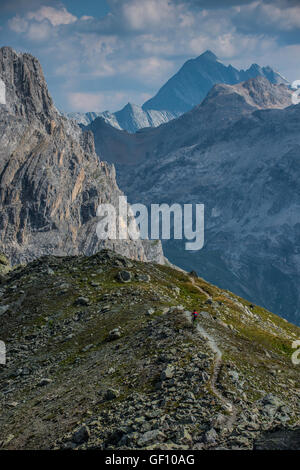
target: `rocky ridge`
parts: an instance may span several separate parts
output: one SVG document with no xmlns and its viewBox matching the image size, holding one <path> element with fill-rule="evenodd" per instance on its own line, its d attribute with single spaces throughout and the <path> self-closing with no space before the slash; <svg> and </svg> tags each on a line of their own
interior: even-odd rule
<svg viewBox="0 0 300 470">
<path fill-rule="evenodd" d="M 129 103 L 122 109 L 114 113 L 108 111 L 102 112 L 93 112 L 83 113 L 77 112 L 65 113 L 64 115 L 78 123 L 86 126 L 92 123 L 96 118 L 102 118 L 107 123 L 120 130 L 124 130 L 130 133 L 134 133 L 143 128 L 152 127 L 156 127 L 173 119 L 179 115 L 168 111 L 148 110 L 143 110 L 142 107 L 131 103 Z"/>
<path fill-rule="evenodd" d="M 291 363 L 292 343 L 299 335 L 299 329 L 273 314 L 201 279 L 164 266 L 130 260 L 110 251 L 104 250 L 90 257 L 45 257 L 11 271 L 3 279 L 0 287 L 1 335 L 7 346 L 7 365 L 0 366 L 1 384 L 1 412 L 0 441 L 2 449 L 214 449 L 299 448 L 299 406 L 298 368 Z M 201 312 L 197 327 L 193 329 L 190 321 L 191 311 L 195 306 Z M 212 340 L 221 354 L 217 357 Z"/>
</svg>

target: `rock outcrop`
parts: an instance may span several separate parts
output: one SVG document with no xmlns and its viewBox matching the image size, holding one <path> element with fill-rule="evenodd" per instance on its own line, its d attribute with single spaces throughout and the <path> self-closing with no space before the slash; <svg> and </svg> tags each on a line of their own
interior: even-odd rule
<svg viewBox="0 0 300 470">
<path fill-rule="evenodd" d="M 4 254 L 0 252 L 0 276 L 3 275 L 7 274 L 10 271 L 11 267 L 9 262 L 7 258 Z"/>
<path fill-rule="evenodd" d="M 96 234 L 96 212 L 99 204 L 110 203 L 118 208 L 118 199 L 122 194 L 116 183 L 114 167 L 100 160 L 95 153 L 93 135 L 88 132 L 83 132 L 76 124 L 61 116 L 57 111 L 49 94 L 39 61 L 29 54 L 20 54 L 5 46 L 0 51 L 0 78 L 5 86 L 5 102 L 0 105 L 0 249 L 15 263 L 28 261 L 45 254 L 68 255 L 81 254 L 91 254 L 105 246 L 137 259 L 147 260 L 144 247 L 148 242 L 134 241 L 99 241 Z M 155 258 L 163 261 L 161 247 L 156 245 Z"/>
</svg>

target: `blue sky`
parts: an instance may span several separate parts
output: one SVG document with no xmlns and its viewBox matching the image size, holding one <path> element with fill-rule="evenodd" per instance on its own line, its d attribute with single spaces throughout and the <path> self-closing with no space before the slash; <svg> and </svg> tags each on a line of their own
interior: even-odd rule
<svg viewBox="0 0 300 470">
<path fill-rule="evenodd" d="M 300 1 L 294 0 L 135 0 L 0 0 L 0 46 L 8 45 L 19 51 L 29 52 L 38 57 L 43 67 L 50 91 L 58 108 L 67 111 L 102 111 L 107 109 L 114 111 L 124 106 L 128 101 L 140 104 L 153 95 L 166 80 L 188 59 L 199 55 L 209 48 L 226 64 L 232 63 L 236 67 L 246 68 L 253 62 L 263 65 L 270 65 L 292 81 L 300 79 Z"/>
</svg>

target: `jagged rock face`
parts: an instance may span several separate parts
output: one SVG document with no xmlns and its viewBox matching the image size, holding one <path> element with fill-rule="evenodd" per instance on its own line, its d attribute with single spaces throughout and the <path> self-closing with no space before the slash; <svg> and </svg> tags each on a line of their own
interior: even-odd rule
<svg viewBox="0 0 300 470">
<path fill-rule="evenodd" d="M 36 58 L 29 54 L 18 54 L 9 47 L 2 47 L 0 55 L 0 76 L 5 85 L 6 91 L 6 108 L 8 112 L 16 116 L 24 118 L 29 121 L 39 119 L 44 123 L 45 119 L 51 119 L 56 112 L 51 98 L 48 91 L 40 63 Z"/>
<path fill-rule="evenodd" d="M 135 168 L 118 165 L 120 173 L 119 184 L 128 196 L 130 202 L 157 203 L 205 203 L 205 247 L 197 252 L 185 252 L 183 243 L 174 241 L 166 242 L 164 248 L 167 258 L 172 262 L 189 271 L 193 269 L 210 282 L 233 291 L 299 324 L 299 293 L 300 271 L 299 248 L 299 189 L 300 106 L 290 106 L 284 109 L 259 109 L 266 105 L 280 108 L 288 96 L 282 87 L 268 84 L 262 89 L 264 81 L 260 80 L 237 86 L 218 85 L 214 88 L 200 106 L 167 124 L 136 137 L 138 144 L 144 139 L 143 154 L 140 145 L 131 145 L 130 160 L 136 152 L 140 159 Z"/>
<path fill-rule="evenodd" d="M 96 235 L 96 213 L 99 203 L 111 203 L 118 207 L 118 197 L 122 194 L 116 184 L 114 168 L 104 162 L 100 162 L 95 152 L 92 133 L 83 133 L 78 126 L 59 115 L 54 106 L 48 91 L 39 62 L 29 54 L 18 54 L 9 48 L 1 48 L 0 53 L 0 77 L 6 88 L 6 104 L 0 105 L 0 202 L 1 206 L 0 225 L 1 229 L 0 246 L 13 263 L 24 262 L 45 254 L 92 254 L 103 246 L 107 246 L 131 257 L 147 260 L 142 242 L 123 241 L 99 242 Z M 157 246 L 156 258 L 162 259 L 162 253 Z"/>
</svg>

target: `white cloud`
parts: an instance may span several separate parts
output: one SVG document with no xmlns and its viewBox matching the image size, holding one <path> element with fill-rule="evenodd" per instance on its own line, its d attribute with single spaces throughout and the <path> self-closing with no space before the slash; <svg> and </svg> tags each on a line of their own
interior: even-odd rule
<svg viewBox="0 0 300 470">
<path fill-rule="evenodd" d="M 77 92 L 72 92 L 68 94 L 68 100 L 69 104 L 74 111 L 87 112 L 93 110 L 97 111 L 103 109 L 103 98 L 102 94 L 93 93 Z"/>
<path fill-rule="evenodd" d="M 74 92 L 68 93 L 68 105 L 71 110 L 77 112 L 88 112 L 92 111 L 99 112 L 106 110 L 115 111 L 123 107 L 127 102 L 131 102 L 141 104 L 151 97 L 149 94 L 132 91 L 117 92 L 113 90 L 107 90 L 109 91 L 96 93 L 82 92 Z"/>
<path fill-rule="evenodd" d="M 33 19 L 39 22 L 41 22 L 46 19 L 54 26 L 64 25 L 68 24 L 73 23 L 77 20 L 77 17 L 67 11 L 65 7 L 59 9 L 48 6 L 43 6 L 35 12 L 30 12 L 26 15 L 29 20 Z"/>
<path fill-rule="evenodd" d="M 23 33 L 27 31 L 28 29 L 28 21 L 24 18 L 23 18 L 18 15 L 14 16 L 16 17 L 11 18 L 8 22 L 9 28 L 13 31 L 17 33 Z"/>
<path fill-rule="evenodd" d="M 259 0 L 238 6 L 222 6 L 218 8 L 194 8 L 195 0 L 107 0 L 111 13 L 99 18 L 88 16 L 88 10 L 78 19 L 63 6 L 31 8 L 23 16 L 15 15 L 9 22 L 10 34 L 17 48 L 30 50 L 40 57 L 50 72 L 50 79 L 56 80 L 54 90 L 59 89 L 58 94 L 63 97 L 64 106 L 70 106 L 75 110 L 91 110 L 118 109 L 129 100 L 141 105 L 144 94 L 151 95 L 188 59 L 199 55 L 209 48 L 222 60 L 235 66 L 245 68 L 254 62 L 275 67 L 285 73 L 297 67 L 298 49 L 290 50 L 277 39 L 278 30 L 289 32 L 300 25 L 300 7 L 284 8 Z M 115 87 L 118 93 L 104 91 Z M 211 0 L 215 6 L 221 2 Z"/>
<path fill-rule="evenodd" d="M 80 18 L 83 22 L 84 21 L 93 20 L 95 18 L 92 16 L 85 15 Z"/>
<path fill-rule="evenodd" d="M 119 65 L 119 72 L 128 76 L 136 79 L 140 79 L 143 83 L 148 84 L 159 84 L 163 79 L 174 71 L 174 66 L 173 62 L 154 56 L 144 58 L 140 58 L 133 60 L 128 60 L 124 63 Z"/>
<path fill-rule="evenodd" d="M 299 62 L 300 52 L 300 44 L 295 45 L 290 45 L 280 48 L 276 49 L 276 50 L 269 48 L 268 52 L 266 56 L 268 61 L 273 67 L 276 70 L 280 72 L 291 82 L 300 79 L 300 66 Z"/>
<path fill-rule="evenodd" d="M 41 41 L 45 40 L 50 37 L 51 31 L 51 27 L 46 23 L 32 23 L 34 24 L 30 24 L 27 32 L 27 36 L 30 40 L 35 41 Z"/>
<path fill-rule="evenodd" d="M 273 30 L 273 35 L 277 32 L 285 32 L 292 31 L 300 27 L 300 10 L 299 5 L 289 5 L 281 6 L 275 2 L 269 3 L 265 3 L 261 0 L 235 9 L 236 13 L 235 23 L 246 29 L 254 31 L 263 31 L 270 34 Z"/>
<path fill-rule="evenodd" d="M 25 33 L 28 39 L 34 41 L 41 41 L 47 39 L 51 33 L 51 28 L 63 25 L 67 25 L 76 22 L 77 18 L 66 10 L 66 8 L 56 8 L 44 6 L 37 10 L 29 12 L 23 17 L 16 15 L 8 21 L 8 25 L 11 30 L 17 33 Z"/>
<path fill-rule="evenodd" d="M 166 0 L 149 0 L 145 1 L 136 0 L 122 2 L 122 17 L 133 30 L 143 30 L 163 25 L 167 28 L 168 22 L 173 22 L 177 11 L 179 7 Z"/>
<path fill-rule="evenodd" d="M 266 6 L 262 2 L 259 6 L 259 22 L 275 26 L 284 31 L 288 31 L 300 27 L 300 11 L 299 6 L 295 7 L 285 8 L 286 9 L 279 8 L 272 4 L 266 4 Z"/>
</svg>

